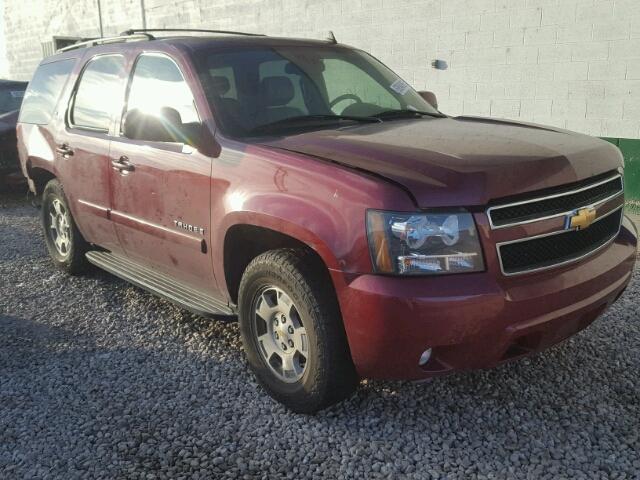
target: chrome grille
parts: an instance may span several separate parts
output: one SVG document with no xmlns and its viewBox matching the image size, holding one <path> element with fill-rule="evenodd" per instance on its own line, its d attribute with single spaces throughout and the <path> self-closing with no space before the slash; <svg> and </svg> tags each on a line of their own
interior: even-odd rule
<svg viewBox="0 0 640 480">
<path fill-rule="evenodd" d="M 535 222 L 541 222 L 560 217 L 565 217 L 564 225 L 561 229 L 543 234 L 500 242 L 495 245 L 503 275 L 514 275 L 544 270 L 577 261 L 601 249 L 613 240 L 619 232 L 623 214 L 623 179 L 620 173 L 610 173 L 584 182 L 540 194 L 531 194 L 529 198 L 491 206 L 486 210 L 492 230 L 502 229 Z M 500 235 L 509 238 L 523 230 L 513 230 L 513 234 Z M 553 225 L 558 229 L 558 220 L 547 225 Z M 596 218 L 586 220 L 590 214 Z"/>
<path fill-rule="evenodd" d="M 567 230 L 497 245 L 503 274 L 510 275 L 541 270 L 562 265 L 576 261 L 598 250 L 610 242 L 617 234 L 620 228 L 622 216 L 622 208 L 618 208 L 607 215 L 600 217 L 590 226 L 583 230 Z"/>
<path fill-rule="evenodd" d="M 580 208 L 597 206 L 623 193 L 622 175 L 616 174 L 584 185 L 575 187 L 551 194 L 520 201 L 490 207 L 487 211 L 492 229 L 502 228 L 568 215 Z"/>
</svg>

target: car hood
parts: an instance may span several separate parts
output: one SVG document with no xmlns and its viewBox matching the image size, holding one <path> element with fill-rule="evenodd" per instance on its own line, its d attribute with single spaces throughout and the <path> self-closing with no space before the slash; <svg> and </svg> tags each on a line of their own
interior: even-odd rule
<svg viewBox="0 0 640 480">
<path fill-rule="evenodd" d="M 308 132 L 259 142 L 264 145 L 299 153 L 334 162 L 381 176 L 404 187 L 413 197 L 418 207 L 465 206 L 484 205 L 495 199 L 578 181 L 622 166 L 622 156 L 615 147 L 599 139 L 554 128 L 531 124 L 474 117 L 430 118 L 390 121 L 345 128 Z"/>
</svg>

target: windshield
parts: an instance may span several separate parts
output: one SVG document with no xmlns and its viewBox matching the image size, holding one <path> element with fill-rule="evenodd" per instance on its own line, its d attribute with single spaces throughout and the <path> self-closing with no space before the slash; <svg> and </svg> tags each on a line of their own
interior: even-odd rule
<svg viewBox="0 0 640 480">
<path fill-rule="evenodd" d="M 0 85 L 0 115 L 12 111 L 19 110 L 23 99 L 27 84 L 18 84 Z"/>
<path fill-rule="evenodd" d="M 372 117 L 391 110 L 416 111 L 437 115 L 437 111 L 430 105 L 410 86 L 377 60 L 362 51 L 337 46 L 287 46 L 283 47 L 240 49 L 233 52 L 211 52 L 198 55 L 199 75 L 205 91 L 223 131 L 234 136 L 245 136 L 264 131 L 267 124 L 276 127 L 269 132 L 289 131 L 298 129 L 321 128 L 342 122 L 357 121 L 359 117 Z"/>
</svg>

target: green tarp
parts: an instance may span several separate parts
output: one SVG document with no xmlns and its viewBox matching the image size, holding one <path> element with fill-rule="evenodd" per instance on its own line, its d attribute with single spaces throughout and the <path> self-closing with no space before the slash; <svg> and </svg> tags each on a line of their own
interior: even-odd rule
<svg viewBox="0 0 640 480">
<path fill-rule="evenodd" d="M 626 207 L 628 212 L 636 215 L 640 215 L 640 140 L 636 139 L 627 139 L 605 138 L 620 148 L 623 154 L 625 161 L 625 185 Z"/>
</svg>

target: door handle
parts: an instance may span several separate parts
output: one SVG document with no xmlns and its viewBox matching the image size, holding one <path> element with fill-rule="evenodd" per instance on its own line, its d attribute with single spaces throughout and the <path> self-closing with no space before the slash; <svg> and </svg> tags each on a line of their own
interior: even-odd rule
<svg viewBox="0 0 640 480">
<path fill-rule="evenodd" d="M 74 155 L 74 151 L 73 150 L 68 144 L 64 143 L 56 147 L 56 152 L 62 156 L 63 158 L 67 158 Z"/>
<path fill-rule="evenodd" d="M 113 169 L 122 172 L 131 172 L 135 170 L 135 166 L 131 163 L 129 161 L 128 157 L 122 156 L 117 160 L 112 160 L 111 163 Z"/>
</svg>

